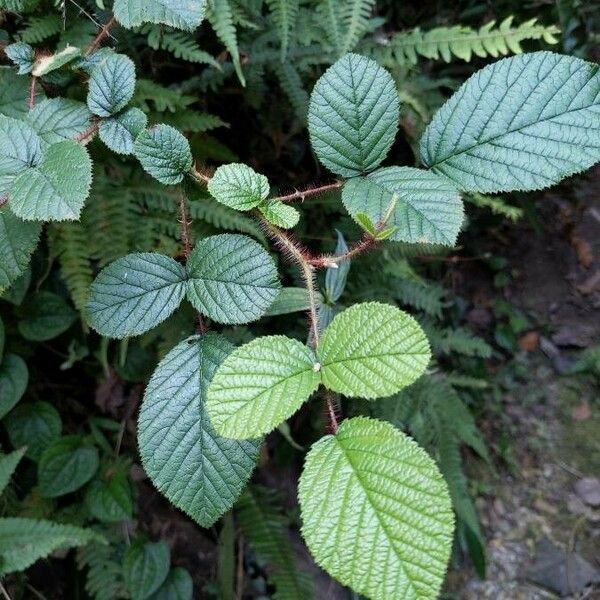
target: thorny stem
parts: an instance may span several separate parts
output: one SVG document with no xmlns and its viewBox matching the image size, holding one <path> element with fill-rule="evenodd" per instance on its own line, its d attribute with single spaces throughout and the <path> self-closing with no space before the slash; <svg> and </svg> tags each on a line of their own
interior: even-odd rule
<svg viewBox="0 0 600 600">
<path fill-rule="evenodd" d="M 337 431 L 338 427 L 338 420 L 336 411 L 337 399 L 334 394 L 327 390 L 322 387 L 322 396 L 325 401 L 329 420 L 328 427 L 329 432 L 335 435 Z"/>
<path fill-rule="evenodd" d="M 96 120 L 93 124 L 73 139 L 77 142 L 81 143 L 85 142 L 94 135 L 95 135 L 98 130 L 100 124 L 100 120 Z"/>
<path fill-rule="evenodd" d="M 105 38 L 109 36 L 111 28 L 115 25 L 116 21 L 115 17 L 113 15 L 110 20 L 102 27 L 96 36 L 84 51 L 84 56 L 88 55 L 95 51 Z"/>
<path fill-rule="evenodd" d="M 30 87 L 29 99 L 28 106 L 29 110 L 32 110 L 35 106 L 36 87 L 37 85 L 37 77 L 33 76 L 32 77 Z"/>
<path fill-rule="evenodd" d="M 369 249 L 373 248 L 378 243 L 375 237 L 367 233 L 365 233 L 360 241 L 356 242 L 344 253 L 340 255 L 326 254 L 316 257 L 310 258 L 310 263 L 317 268 L 326 268 L 330 267 L 337 268 L 339 263 L 345 260 L 348 260 L 360 254 Z"/>
<path fill-rule="evenodd" d="M 200 183 L 205 184 L 206 184 L 210 181 L 210 177 L 204 174 L 195 168 L 193 168 L 189 173 L 191 177 Z"/>
<path fill-rule="evenodd" d="M 308 188 L 304 190 L 298 190 L 295 192 L 277 197 L 273 200 L 278 200 L 282 202 L 290 202 L 299 199 L 303 201 L 306 197 L 317 195 L 332 190 L 339 189 L 344 183 L 337 181 L 336 182 L 320 186 Z"/>
</svg>

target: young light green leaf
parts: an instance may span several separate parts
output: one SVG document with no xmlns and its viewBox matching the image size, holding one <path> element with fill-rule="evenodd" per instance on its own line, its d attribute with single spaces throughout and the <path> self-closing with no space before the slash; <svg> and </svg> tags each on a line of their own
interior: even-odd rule
<svg viewBox="0 0 600 600">
<path fill-rule="evenodd" d="M 351 260 L 345 259 L 340 261 L 333 267 L 328 267 L 326 271 L 325 280 L 325 294 L 329 302 L 334 303 L 338 301 L 345 290 L 347 278 L 351 264 Z M 334 256 L 342 256 L 349 250 L 345 239 L 342 233 L 338 230 L 336 230 L 337 239 Z"/>
<path fill-rule="evenodd" d="M 161 124 L 146 130 L 137 137 L 134 146 L 134 151 L 144 170 L 160 182 L 167 185 L 174 185 L 181 182 L 186 174 L 191 170 L 193 162 L 192 156 L 188 140 L 176 129 L 168 125 Z"/>
<path fill-rule="evenodd" d="M 208 390 L 207 409 L 214 427 L 219 434 L 236 439 L 253 438 L 269 432 L 295 412 L 317 388 L 320 382 L 320 375 L 314 352 L 299 341 L 283 336 L 269 336 L 256 339 L 236 349 L 226 358 L 218 369 Z"/>
<path fill-rule="evenodd" d="M 299 499 L 303 523 L 302 534 L 317 563 L 332 576 L 358 593 L 374 600 L 397 598 L 408 600 L 434 599 L 438 597 L 451 551 L 454 525 L 454 518 L 447 486 L 433 460 L 410 438 L 388 423 L 363 417 L 357 417 L 343 422 L 335 435 L 326 436 L 314 444 L 307 456 L 299 484 Z"/>
<path fill-rule="evenodd" d="M 65 48 L 54 54 L 49 56 L 43 56 L 37 59 L 34 64 L 31 72 L 34 77 L 41 77 L 67 64 L 77 58 L 81 55 L 81 51 L 79 48 L 72 46 L 66 46 Z"/>
<path fill-rule="evenodd" d="M 246 236 L 235 234 L 222 234 L 206 238 L 198 243 L 188 260 L 187 267 L 188 277 L 187 296 L 194 307 L 213 320 L 222 323 L 233 324 L 246 323 L 260 318 L 279 293 L 280 289 L 275 263 L 264 248 L 257 242 Z"/>
<path fill-rule="evenodd" d="M 38 164 L 42 159 L 41 140 L 32 128 L 24 122 L 10 117 L 0 116 L 0 196 L 6 196 L 10 190 L 18 174 Z"/>
<path fill-rule="evenodd" d="M 1 518 L 0 523 L 0 575 L 16 571 L 23 571 L 39 559 L 47 556 L 58 549 L 81 546 L 93 541 L 105 542 L 104 538 L 90 529 L 84 529 L 70 525 L 54 523 L 46 521 L 22 518 Z"/>
<path fill-rule="evenodd" d="M 294 207 L 277 200 L 271 200 L 259 205 L 258 207 L 260 211 L 267 220 L 274 225 L 281 228 L 288 229 L 293 228 L 299 222 L 300 214 Z"/>
<path fill-rule="evenodd" d="M 429 171 L 408 167 L 389 167 L 376 170 L 363 178 L 352 178 L 345 183 L 342 193 L 342 200 L 349 213 L 359 222 L 359 214 L 364 213 L 376 224 L 383 222 L 396 227 L 389 237 L 393 240 L 411 243 L 427 243 L 454 246 L 463 218 L 463 208 L 459 193 L 452 183 L 445 178 Z"/>
<path fill-rule="evenodd" d="M 15 73 L 12 67 L 0 67 L 0 115 L 21 119 L 27 114 L 30 100 L 30 80 Z M 41 86 L 36 86 L 34 98 L 35 103 L 40 102 L 45 97 Z"/>
<path fill-rule="evenodd" d="M 121 54 L 111 53 L 104 58 L 92 69 L 89 84 L 87 103 L 91 112 L 101 117 L 110 117 L 125 107 L 133 96 L 136 78 L 134 62 L 128 57 Z"/>
<path fill-rule="evenodd" d="M 205 15 L 206 0 L 115 0 L 113 7 L 114 14 L 119 23 L 127 28 L 133 28 L 145 23 L 160 23 L 180 29 L 192 31 L 200 25 Z"/>
<path fill-rule="evenodd" d="M 324 333 L 317 349 L 318 360 L 321 365 L 322 382 L 329 389 L 348 396 L 355 396 L 371 399 L 390 395 L 411 384 L 423 374 L 429 362 L 431 354 L 426 336 L 414 318 L 395 307 L 375 302 L 355 304 L 335 317 Z"/>
<path fill-rule="evenodd" d="M 193 600 L 193 581 L 191 576 L 187 570 L 181 567 L 174 567 L 169 573 L 167 577 L 161 586 L 153 595 L 149 597 L 149 600 Z"/>
<path fill-rule="evenodd" d="M 33 67 L 34 61 L 34 50 L 30 45 L 24 42 L 16 42 L 6 46 L 4 49 L 6 56 L 18 67 L 17 74 L 20 75 L 30 73 Z"/>
<path fill-rule="evenodd" d="M 42 291 L 30 296 L 20 308 L 18 312 L 21 317 L 18 323 L 18 330 L 25 339 L 35 341 L 44 341 L 52 339 L 67 330 L 77 319 L 77 313 L 66 302 L 63 298 L 51 292 Z"/>
<path fill-rule="evenodd" d="M 177 345 L 159 364 L 146 389 L 139 416 L 138 443 L 144 469 L 156 487 L 176 506 L 188 514 L 203 527 L 209 527 L 224 513 L 230 509 L 247 482 L 256 463 L 260 447 L 260 441 L 238 441 L 220 437 L 214 430 L 205 407 L 208 386 L 218 366 L 234 347 L 220 335 L 209 334 L 204 336 L 193 336 Z"/>
<path fill-rule="evenodd" d="M 18 464 L 25 453 L 26 447 L 23 447 L 8 454 L 0 454 L 0 496 L 8 484 Z"/>
<path fill-rule="evenodd" d="M 58 221 L 78 219 L 85 200 L 88 196 L 92 177 L 92 167 L 90 158 L 85 148 L 73 140 L 66 140 L 49 146 L 45 152 L 40 163 L 21 172 L 15 179 L 9 191 L 9 206 L 16 215 L 25 220 L 47 220 Z"/>
<path fill-rule="evenodd" d="M 25 403 L 21 404 L 8 414 L 4 422 L 11 444 L 15 447 L 27 446 L 26 456 L 37 462 L 46 448 L 55 440 L 59 438 L 62 430 L 62 424 L 59 412 L 49 403 L 42 401 L 31 403 Z"/>
<path fill-rule="evenodd" d="M 128 255 L 113 262 L 100 272 L 91 286 L 87 310 L 89 324 L 103 336 L 121 338 L 142 334 L 165 320 L 179 305 L 184 296 L 186 275 L 184 267 L 169 257 L 152 253 L 141 253 Z"/>
<path fill-rule="evenodd" d="M 53 144 L 68 139 L 75 139 L 91 127 L 92 114 L 84 103 L 69 99 L 60 97 L 45 100 L 36 105 L 27 115 L 27 121 L 46 144 Z"/>
<path fill-rule="evenodd" d="M 313 148 L 320 161 L 333 172 L 344 177 L 352 177 L 372 170 L 380 164 L 387 154 L 395 138 L 399 117 L 399 98 L 394 82 L 390 74 L 371 59 L 354 54 L 347 54 L 341 58 L 317 81 L 311 96 L 308 119 L 310 137 Z"/>
<path fill-rule="evenodd" d="M 19 356 L 8 353 L 4 355 L 0 368 L 0 419 L 9 413 L 22 397 L 26 389 L 28 381 L 28 370 L 24 361 Z"/>
<path fill-rule="evenodd" d="M 145 543 L 137 542 L 129 546 L 125 554 L 123 565 L 124 577 L 132 600 L 145 600 L 162 585 L 168 574 L 170 566 L 170 549 L 166 542 L 162 541 L 155 543 Z"/>
<path fill-rule="evenodd" d="M 119 154 L 133 154 L 134 150 L 134 144 L 136 137 L 145 129 L 147 122 L 147 117 L 139 108 L 132 107 L 115 116 L 102 121 L 99 128 L 99 137 L 111 150 Z"/>
<path fill-rule="evenodd" d="M 99 463 L 98 450 L 93 446 L 88 444 L 79 435 L 69 435 L 57 439 L 42 453 L 38 467 L 38 474 L 39 488 L 42 496 L 48 498 L 55 498 L 77 490 L 90 480 L 98 469 Z"/>
<path fill-rule="evenodd" d="M 116 522 L 131 519 L 133 512 L 133 499 L 130 485 L 128 481 L 126 472 L 122 468 L 118 468 L 115 472 L 109 474 L 104 477 L 98 478 L 91 482 L 86 492 L 85 499 L 85 503 L 92 516 L 101 521 L 106 522 Z"/>
<path fill-rule="evenodd" d="M 248 166 L 240 163 L 233 163 L 220 166 L 209 180 L 207 187 L 210 194 L 219 202 L 235 210 L 246 211 L 260 204 L 269 194 L 270 189 L 268 180 L 265 176 L 258 173 Z"/>
<path fill-rule="evenodd" d="M 600 160 L 600 74 L 598 66 L 575 57 L 546 52 L 535 52 L 503 59 L 473 74 L 436 114 L 421 139 L 421 156 L 424 164 L 455 182 L 462 190 L 486 193 L 517 190 L 535 190 L 553 185 L 565 177 L 588 168 Z"/>
<path fill-rule="evenodd" d="M 369 215 L 361 211 L 354 213 L 353 217 L 355 220 L 364 231 L 373 237 L 376 234 L 377 230 L 376 226 Z"/>
</svg>

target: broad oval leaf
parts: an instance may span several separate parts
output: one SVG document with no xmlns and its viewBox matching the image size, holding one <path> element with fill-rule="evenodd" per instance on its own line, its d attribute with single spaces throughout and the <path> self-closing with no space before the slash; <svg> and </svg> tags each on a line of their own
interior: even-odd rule
<svg viewBox="0 0 600 600">
<path fill-rule="evenodd" d="M 170 316 L 179 305 L 184 295 L 186 275 L 184 267 L 171 258 L 163 255 L 152 253 L 139 253 L 125 256 L 113 262 L 102 270 L 91 285 L 89 299 L 86 310 L 90 325 L 101 334 L 108 337 L 121 338 L 142 334 L 160 323 Z"/>
<path fill-rule="evenodd" d="M 292 206 L 284 203 L 278 200 L 273 199 L 273 200 L 268 201 L 258 207 L 263 216 L 271 223 L 278 227 L 289 229 L 294 227 L 298 224 L 300 217 L 299 211 Z"/>
<path fill-rule="evenodd" d="M 132 28 L 148 22 L 168 25 L 180 29 L 192 31 L 200 25 L 204 17 L 206 6 L 206 0 L 115 0 L 113 8 L 115 16 L 119 23 L 127 28 Z"/>
<path fill-rule="evenodd" d="M 6 415 L 19 401 L 26 390 L 29 376 L 26 364 L 19 356 L 8 353 L 4 355 L 0 368 L 0 418 Z"/>
<path fill-rule="evenodd" d="M 320 382 L 320 375 L 314 352 L 305 345 L 296 340 L 283 336 L 268 336 L 256 339 L 236 349 L 226 358 L 218 369 L 208 390 L 207 409 L 214 427 L 219 434 L 236 439 L 253 438 L 269 432 L 295 412 L 317 388 Z"/>
<path fill-rule="evenodd" d="M 413 317 L 393 306 L 375 302 L 355 304 L 336 316 L 326 329 L 317 348 L 317 356 L 321 366 L 323 384 L 329 389 L 348 396 L 356 396 L 370 399 L 388 396 L 411 384 L 423 374 L 429 362 L 431 354 L 427 339 L 422 329 Z"/>
<path fill-rule="evenodd" d="M 311 143 L 319 160 L 333 172 L 344 177 L 352 177 L 376 168 L 386 156 L 394 140 L 397 131 L 399 116 L 399 98 L 394 82 L 390 74 L 371 59 L 355 54 L 346 54 L 330 67 L 317 82 L 311 95 L 308 117 L 308 123 Z"/>
<path fill-rule="evenodd" d="M 42 453 L 38 467 L 38 477 L 40 492 L 43 497 L 52 498 L 61 496 L 77 490 L 90 480 L 98 469 L 99 463 L 98 450 L 84 441 L 79 435 L 68 435 L 56 440 Z"/>
<path fill-rule="evenodd" d="M 35 62 L 31 72 L 34 77 L 41 77 L 50 73 L 73 61 L 81 55 L 81 51 L 79 48 L 68 45 L 66 47 L 52 55 L 39 57 Z"/>
<path fill-rule="evenodd" d="M 193 161 L 188 139 L 176 129 L 168 125 L 161 124 L 143 131 L 137 138 L 134 145 L 134 152 L 145 171 L 160 182 L 166 185 L 174 185 L 180 183 L 183 179 L 185 174 L 191 170 Z"/>
<path fill-rule="evenodd" d="M 600 160 L 600 73 L 598 66 L 574 57 L 547 52 L 535 52 L 507 58 L 490 65 L 472 75 L 436 114 L 421 139 L 421 156 L 424 164 L 455 182 L 462 190 L 488 193 L 515 190 L 533 190 L 551 186 L 565 177 L 588 168 Z"/>
<path fill-rule="evenodd" d="M 396 227 L 389 239 L 411 243 L 440 244 L 454 246 L 463 220 L 463 207 L 459 192 L 449 180 L 432 172 L 409 167 L 389 167 L 376 170 L 363 178 L 352 178 L 345 183 L 342 193 L 342 200 L 349 213 L 355 218 L 361 213 L 366 214 L 373 223 L 377 224 L 385 220 L 385 224 Z"/>
<path fill-rule="evenodd" d="M 266 250 L 258 243 L 247 236 L 235 234 L 222 234 L 206 238 L 198 243 L 187 262 L 188 277 L 187 296 L 195 308 L 213 320 L 220 323 L 235 324 L 246 323 L 260 318 L 279 294 L 280 288 L 276 265 Z"/>
<path fill-rule="evenodd" d="M 101 117 L 110 117 L 125 107 L 132 98 L 135 88 L 135 65 L 130 58 L 122 54 L 110 53 L 92 69 L 89 84 L 87 100 L 88 106 L 92 113 Z"/>
<path fill-rule="evenodd" d="M 193 581 L 191 576 L 187 570 L 181 567 L 176 567 L 171 570 L 163 583 L 160 587 L 148 600 L 193 600 Z"/>
<path fill-rule="evenodd" d="M 432 458 L 410 438 L 388 423 L 363 417 L 357 417 L 343 422 L 335 435 L 326 436 L 314 444 L 307 456 L 299 484 L 299 497 L 302 519 L 302 534 L 316 562 L 332 576 L 359 593 L 374 600 L 388 600 L 392 598 L 407 600 L 437 599 L 452 547 L 454 519 L 448 488 Z"/>
<path fill-rule="evenodd" d="M 267 178 L 263 175 L 258 173 L 245 164 L 233 163 L 219 166 L 206 186 L 210 194 L 219 202 L 235 210 L 246 211 L 260 204 L 269 195 L 270 187 Z"/>
<path fill-rule="evenodd" d="M 138 108 L 132 107 L 115 116 L 102 121 L 99 128 L 99 137 L 111 150 L 119 154 L 133 154 L 134 150 L 134 144 L 136 137 L 145 129 L 147 122 L 147 116 Z"/>
<path fill-rule="evenodd" d="M 51 98 L 43 101 L 36 105 L 27 115 L 27 121 L 46 144 L 51 144 L 68 139 L 74 139 L 88 130 L 91 125 L 92 114 L 84 103 L 65 98 Z"/>
<path fill-rule="evenodd" d="M 23 171 L 15 178 L 9 193 L 9 206 L 16 215 L 25 220 L 47 220 L 58 221 L 78 219 L 89 192 L 92 178 L 92 164 L 86 149 L 75 141 L 66 140 L 49 146 L 45 151 L 39 164 Z"/>
<path fill-rule="evenodd" d="M 114 472 L 104 477 L 99 478 L 92 481 L 86 490 L 85 501 L 86 505 L 92 516 L 101 521 L 106 522 L 116 522 L 131 519 L 133 512 L 133 499 L 131 489 L 126 473 L 123 468 L 119 468 Z"/>
<path fill-rule="evenodd" d="M 47 291 L 42 291 L 28 297 L 22 306 L 17 310 L 21 318 L 18 323 L 19 332 L 25 339 L 35 341 L 45 341 L 56 337 L 68 329 L 77 320 L 77 314 L 61 296 Z"/>
<path fill-rule="evenodd" d="M 17 74 L 20 75 L 30 73 L 33 67 L 34 61 L 34 51 L 31 45 L 24 42 L 16 42 L 6 46 L 4 49 L 6 56 L 18 67 Z"/>
<path fill-rule="evenodd" d="M 0 195 L 5 196 L 10 190 L 12 185 L 18 174 L 36 165 L 42 160 L 41 141 L 34 129 L 24 122 L 10 117 L 0 116 Z"/>
<path fill-rule="evenodd" d="M 166 542 L 161 541 L 154 543 L 145 543 L 137 542 L 128 547 L 123 562 L 123 571 L 126 584 L 133 600 L 144 600 L 157 590 L 165 580 L 168 574 L 170 566 L 170 549 Z"/>
<path fill-rule="evenodd" d="M 216 433 L 210 421 L 205 405 L 208 386 L 217 368 L 234 347 L 220 335 L 209 334 L 201 337 L 193 336 L 177 345 L 159 364 L 146 389 L 139 416 L 138 443 L 143 466 L 155 486 L 176 506 L 188 514 L 203 527 L 209 527 L 225 512 L 229 510 L 247 482 L 256 463 L 260 447 L 260 441 L 240 441 L 223 438 Z"/>
</svg>

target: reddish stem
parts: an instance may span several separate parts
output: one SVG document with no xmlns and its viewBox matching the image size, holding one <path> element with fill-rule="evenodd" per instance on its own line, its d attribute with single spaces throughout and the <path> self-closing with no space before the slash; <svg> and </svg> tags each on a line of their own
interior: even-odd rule
<svg viewBox="0 0 600 600">
<path fill-rule="evenodd" d="M 91 126 L 74 138 L 76 142 L 83 143 L 87 141 L 90 138 L 97 133 L 100 123 L 97 119 Z"/>
<path fill-rule="evenodd" d="M 289 194 L 276 197 L 274 200 L 278 200 L 282 202 L 289 202 L 300 199 L 300 200 L 304 200 L 304 198 L 320 194 L 329 191 L 341 188 L 344 183 L 337 181 L 333 183 L 315 187 L 311 187 L 304 190 L 298 190 L 295 192 Z"/>
<path fill-rule="evenodd" d="M 85 57 L 90 54 L 98 48 L 98 47 L 110 33 L 111 28 L 116 24 L 116 20 L 113 15 L 110 20 L 102 27 L 92 42 L 88 46 L 84 52 Z"/>
<path fill-rule="evenodd" d="M 340 255 L 324 254 L 310 259 L 310 264 L 317 268 L 335 267 L 338 263 L 355 257 L 370 249 L 374 248 L 377 243 L 377 240 L 369 234 L 365 233 L 360 241 L 354 243 L 345 253 Z"/>
<path fill-rule="evenodd" d="M 29 110 L 32 110 L 35 106 L 36 99 L 36 95 L 37 77 L 33 76 L 32 77 L 30 87 L 29 99 L 28 106 Z"/>
</svg>

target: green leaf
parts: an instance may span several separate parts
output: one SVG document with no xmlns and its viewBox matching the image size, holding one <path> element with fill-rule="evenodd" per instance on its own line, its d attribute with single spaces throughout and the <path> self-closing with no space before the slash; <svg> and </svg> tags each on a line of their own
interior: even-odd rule
<svg viewBox="0 0 600 600">
<path fill-rule="evenodd" d="M 193 581 L 191 576 L 187 570 L 181 567 L 176 567 L 171 570 L 163 583 L 160 587 L 148 600 L 193 600 Z"/>
<path fill-rule="evenodd" d="M 429 362 L 431 355 L 427 339 L 421 328 L 413 317 L 392 306 L 375 302 L 355 304 L 336 316 L 325 331 L 317 348 L 317 357 L 321 366 L 322 382 L 329 389 L 348 396 L 357 396 L 370 399 L 388 396 L 411 384 L 423 374 Z"/>
<path fill-rule="evenodd" d="M 24 570 L 39 559 L 44 557 L 59 549 L 77 546 L 82 546 L 92 541 L 105 541 L 102 537 L 93 531 L 69 525 L 54 523 L 46 521 L 22 518 L 1 518 L 0 523 L 0 574 Z"/>
<path fill-rule="evenodd" d="M 266 311 L 265 316 L 273 316 L 286 314 L 308 310 L 309 306 L 309 300 L 306 288 L 302 287 L 284 287 Z"/>
<path fill-rule="evenodd" d="M 375 600 L 398 598 L 406 600 L 434 599 L 438 597 L 451 550 L 454 521 L 448 489 L 433 460 L 410 438 L 388 423 L 357 416 L 342 423 L 335 436 L 329 435 L 315 443 L 307 456 L 299 484 L 299 499 L 303 523 L 302 532 L 308 546 L 317 563 L 332 576 L 358 593 Z"/>
<path fill-rule="evenodd" d="M 103 336 L 121 338 L 142 334 L 162 322 L 175 311 L 184 296 L 186 275 L 184 267 L 169 257 L 152 253 L 140 253 L 127 255 L 113 262 L 101 271 L 92 284 L 86 311 L 90 325 Z"/>
<path fill-rule="evenodd" d="M 24 222 L 9 211 L 7 207 L 2 207 L 0 211 L 0 254 L 3 258 L 0 262 L 0 294 L 8 288 L 25 272 L 30 260 L 31 255 L 37 246 L 42 224 L 34 222 Z"/>
<path fill-rule="evenodd" d="M 160 182 L 167 185 L 174 185 L 181 182 L 186 174 L 192 169 L 193 161 L 188 140 L 176 129 L 168 125 L 161 124 L 146 130 L 137 137 L 134 146 L 134 151 L 144 170 Z"/>
<path fill-rule="evenodd" d="M 4 355 L 0 368 L 0 418 L 4 417 L 19 401 L 23 395 L 27 387 L 28 381 L 28 370 L 26 364 L 19 356 L 9 353 Z"/>
<path fill-rule="evenodd" d="M 370 216 L 365 213 L 361 211 L 360 212 L 356 212 L 353 216 L 355 220 L 363 230 L 372 236 L 376 236 L 377 230 L 375 223 L 372 220 Z"/>
<path fill-rule="evenodd" d="M 131 596 L 132 600 L 144 600 L 157 590 L 165 580 L 168 574 L 170 566 L 170 549 L 166 542 L 161 541 L 156 543 L 145 543 L 137 542 L 128 547 L 123 562 L 124 577 Z"/>
<path fill-rule="evenodd" d="M 0 115 L 3 115 L 19 119 L 25 117 L 29 109 L 30 93 L 30 79 L 17 75 L 11 67 L 0 67 Z M 36 86 L 36 90 L 34 99 L 36 103 L 44 99 L 44 94 L 40 86 Z"/>
<path fill-rule="evenodd" d="M 128 480 L 127 475 L 123 468 L 119 468 L 105 477 L 98 478 L 91 482 L 86 492 L 85 499 L 85 503 L 92 516 L 101 521 L 106 522 L 118 522 L 132 518 L 133 510 L 133 501 L 131 489 Z"/>
<path fill-rule="evenodd" d="M 375 225 L 383 220 L 396 228 L 390 236 L 391 240 L 412 243 L 427 243 L 454 246 L 463 220 L 463 206 L 458 192 L 452 183 L 443 177 L 429 171 L 408 167 L 389 167 L 376 170 L 363 178 L 352 178 L 345 183 L 342 193 L 342 200 L 349 213 L 358 221 L 358 213 L 365 213 Z"/>
<path fill-rule="evenodd" d="M 129 57 L 121 54 L 111 53 L 104 58 L 92 69 L 89 84 L 87 100 L 87 104 L 91 112 L 101 117 L 110 117 L 124 108 L 132 98 L 135 90 L 135 65 Z"/>
<path fill-rule="evenodd" d="M 340 261 L 333 267 L 328 267 L 326 271 L 325 280 L 325 293 L 329 302 L 334 303 L 338 301 L 342 295 L 346 287 L 347 278 L 351 265 L 351 260 L 345 259 Z M 336 229 L 337 240 L 334 255 L 337 256 L 342 256 L 349 250 L 345 239 L 342 233 Z"/>
<path fill-rule="evenodd" d="M 26 447 L 23 447 L 8 454 L 0 454 L 0 496 L 8 484 L 18 464 L 25 453 Z"/>
<path fill-rule="evenodd" d="M 378 166 L 387 154 L 395 138 L 399 117 L 399 99 L 392 76 L 373 60 L 354 54 L 347 54 L 341 58 L 317 81 L 311 96 L 308 119 L 310 137 L 313 148 L 319 160 L 334 173 L 346 177 L 352 177 L 371 170 Z"/>
<path fill-rule="evenodd" d="M 119 23 L 127 28 L 133 28 L 145 23 L 160 23 L 184 30 L 192 31 L 200 25 L 204 17 L 207 0 L 115 0 L 113 7 L 114 14 Z"/>
<path fill-rule="evenodd" d="M 30 45 L 24 42 L 16 42 L 6 46 L 4 49 L 6 56 L 18 67 L 17 74 L 20 75 L 30 73 L 33 67 L 34 59 L 34 50 Z"/>
<path fill-rule="evenodd" d="M 27 121 L 46 144 L 53 144 L 68 139 L 75 139 L 91 127 L 92 114 L 84 103 L 61 97 L 44 100 L 37 105 L 27 114 Z"/>
<path fill-rule="evenodd" d="M 213 320 L 222 323 L 233 324 L 246 323 L 260 318 L 277 296 L 280 290 L 275 263 L 264 248 L 257 242 L 246 236 L 235 234 L 222 234 L 206 238 L 198 243 L 187 262 L 188 281 L 187 296 L 195 308 Z"/>
<path fill-rule="evenodd" d="M 218 369 L 208 390 L 207 409 L 214 427 L 219 434 L 236 439 L 253 438 L 269 432 L 295 412 L 317 388 L 320 382 L 320 375 L 314 352 L 299 341 L 283 336 L 269 336 L 256 339 L 236 349 L 226 358 Z"/>
<path fill-rule="evenodd" d="M 268 180 L 265 176 L 258 173 L 248 166 L 240 163 L 233 163 L 220 166 L 209 180 L 207 187 L 210 194 L 219 202 L 235 210 L 246 211 L 260 204 L 269 194 L 270 189 Z"/>
<path fill-rule="evenodd" d="M 134 144 L 136 137 L 145 129 L 147 122 L 147 117 L 139 108 L 130 108 L 113 117 L 102 120 L 99 129 L 99 137 L 111 150 L 119 154 L 134 154 Z"/>
<path fill-rule="evenodd" d="M 205 407 L 208 386 L 217 368 L 234 347 L 221 336 L 214 333 L 200 337 L 193 336 L 177 345 L 159 364 L 146 389 L 139 416 L 138 443 L 143 466 L 155 486 L 176 506 L 185 512 L 203 527 L 209 527 L 225 512 L 230 509 L 248 480 L 257 460 L 260 447 L 260 441 L 238 441 L 220 437 L 214 430 Z"/>
<path fill-rule="evenodd" d="M 43 401 L 39 401 L 32 403 L 24 403 L 16 407 L 6 418 L 4 422 L 10 441 L 13 447 L 27 446 L 26 456 L 34 461 L 38 461 L 44 451 L 52 442 L 60 437 L 62 426 L 60 415 L 53 405 Z"/>
<path fill-rule="evenodd" d="M 486 193 L 517 190 L 535 190 L 550 186 L 568 176 L 586 169 L 600 160 L 600 73 L 598 66 L 574 57 L 545 52 L 536 52 L 503 59 L 484 68 L 471 76 L 437 113 L 421 139 L 421 156 L 424 164 L 453 181 L 463 190 Z"/>
<path fill-rule="evenodd" d="M 93 477 L 99 466 L 99 458 L 97 449 L 87 443 L 79 435 L 69 435 L 57 439 L 42 453 L 38 467 L 38 477 L 40 491 L 43 497 L 54 498 L 70 493 L 80 488 Z"/>
<path fill-rule="evenodd" d="M 85 200 L 88 196 L 92 177 L 92 164 L 86 149 L 75 141 L 65 140 L 48 147 L 38 165 L 24 170 L 16 178 L 9 192 L 9 204 L 12 211 L 24 220 L 47 220 L 58 221 L 78 219 Z"/>
<path fill-rule="evenodd" d="M 259 210 L 268 221 L 278 227 L 286 229 L 293 228 L 299 222 L 300 214 L 294 207 L 277 200 L 270 200 L 258 206 Z"/>
<path fill-rule="evenodd" d="M 51 292 L 42 291 L 30 296 L 18 311 L 22 317 L 18 324 L 19 332 L 25 339 L 35 341 L 45 341 L 56 337 L 68 329 L 77 319 L 77 313 L 67 304 L 63 298 Z"/>
<path fill-rule="evenodd" d="M 81 55 L 81 50 L 76 47 L 67 45 L 65 48 L 54 54 L 49 56 L 44 56 L 36 60 L 31 71 L 34 77 L 41 77 L 67 64 L 77 58 Z"/>
<path fill-rule="evenodd" d="M 3 322 L 1 318 L 0 319 L 0 364 L 2 364 L 3 354 L 4 356 L 5 336 L 5 330 Z"/>
</svg>

